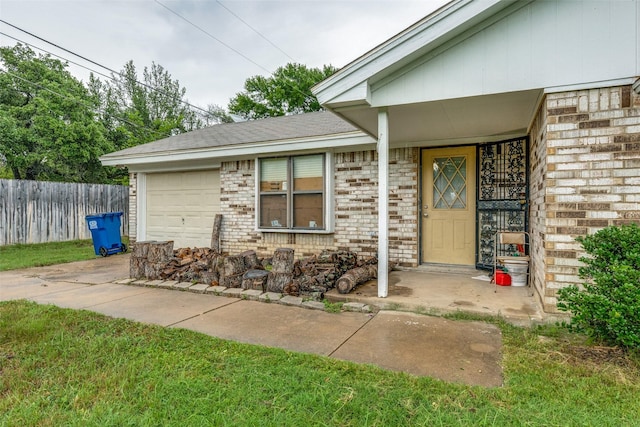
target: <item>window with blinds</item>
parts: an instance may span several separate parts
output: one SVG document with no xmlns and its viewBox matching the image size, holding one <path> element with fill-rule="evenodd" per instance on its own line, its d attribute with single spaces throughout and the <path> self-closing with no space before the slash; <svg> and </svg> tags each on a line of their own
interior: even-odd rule
<svg viewBox="0 0 640 427">
<path fill-rule="evenodd" d="M 260 188 L 259 193 L 259 216 L 258 223 L 260 228 L 322 230 L 325 226 L 324 214 L 325 196 L 325 154 L 319 154 L 310 155 L 259 159 Z"/>
</svg>

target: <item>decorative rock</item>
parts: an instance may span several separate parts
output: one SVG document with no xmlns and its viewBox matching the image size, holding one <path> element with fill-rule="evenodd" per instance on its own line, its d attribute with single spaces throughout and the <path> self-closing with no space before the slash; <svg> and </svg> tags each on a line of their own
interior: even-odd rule
<svg viewBox="0 0 640 427">
<path fill-rule="evenodd" d="M 209 286 L 206 284 L 196 284 L 187 289 L 191 292 L 200 293 L 204 293 L 205 291 Z"/>
<path fill-rule="evenodd" d="M 157 286 L 160 288 L 172 288 L 179 282 L 175 281 L 164 281 Z"/>
<path fill-rule="evenodd" d="M 254 289 L 249 289 L 242 292 L 241 297 L 249 300 L 258 301 L 260 296 L 262 295 L 262 291 Z"/>
<path fill-rule="evenodd" d="M 158 287 L 161 283 L 165 282 L 162 280 L 152 280 L 150 281 L 146 282 L 144 286 L 149 287 Z"/>
<path fill-rule="evenodd" d="M 342 309 L 346 311 L 355 312 L 362 312 L 364 307 L 365 307 L 365 304 L 356 302 L 347 302 L 342 305 Z"/>
<path fill-rule="evenodd" d="M 273 292 L 266 292 L 259 296 L 259 301 L 264 302 L 275 302 L 279 301 L 282 297 L 282 294 Z"/>
<path fill-rule="evenodd" d="M 303 302 L 302 302 L 301 306 L 306 308 L 320 310 L 325 310 L 325 306 L 322 302 L 318 301 L 305 301 Z"/>
<path fill-rule="evenodd" d="M 211 286 L 207 288 L 205 292 L 209 294 L 219 295 L 223 295 L 221 294 L 227 289 L 223 286 Z"/>
<path fill-rule="evenodd" d="M 145 286 L 148 281 L 147 279 L 139 279 L 141 280 L 136 280 L 130 283 L 131 284 L 137 286 Z"/>
<path fill-rule="evenodd" d="M 183 290 L 188 290 L 192 285 L 192 283 L 190 282 L 177 282 L 173 287 L 174 289 Z"/>
<path fill-rule="evenodd" d="M 302 304 L 302 297 L 299 297 L 288 295 L 283 296 L 278 302 L 281 304 L 291 306 L 301 306 Z"/>
<path fill-rule="evenodd" d="M 223 296 L 235 297 L 239 297 L 242 293 L 244 291 L 240 288 L 226 288 L 222 293 Z"/>
</svg>

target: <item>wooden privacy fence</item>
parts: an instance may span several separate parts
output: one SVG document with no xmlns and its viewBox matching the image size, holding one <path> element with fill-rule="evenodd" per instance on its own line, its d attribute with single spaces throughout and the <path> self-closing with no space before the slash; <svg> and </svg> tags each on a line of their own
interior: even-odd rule
<svg viewBox="0 0 640 427">
<path fill-rule="evenodd" d="M 38 181 L 0 179 L 0 246 L 22 243 L 37 243 L 83 239 L 90 239 L 91 235 L 86 223 L 85 216 L 106 212 L 123 212 L 121 234 L 128 235 L 128 187 L 116 185 L 61 183 Z"/>
</svg>

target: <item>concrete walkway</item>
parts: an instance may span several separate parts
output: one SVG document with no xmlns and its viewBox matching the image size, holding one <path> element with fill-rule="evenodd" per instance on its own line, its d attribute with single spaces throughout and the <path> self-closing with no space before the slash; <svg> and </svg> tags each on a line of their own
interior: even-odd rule
<svg viewBox="0 0 640 427">
<path fill-rule="evenodd" d="M 0 301 L 22 299 L 74 309 L 85 309 L 111 316 L 170 327 L 185 328 L 229 340 L 315 354 L 362 363 L 373 364 L 386 369 L 406 372 L 418 376 L 429 376 L 452 382 L 492 387 L 502 385 L 501 350 L 501 332 L 495 326 L 479 322 L 458 322 L 430 316 L 383 310 L 376 313 L 356 312 L 331 313 L 273 302 L 268 303 L 208 293 L 182 292 L 176 289 L 163 289 L 157 282 L 151 286 L 139 286 L 120 284 L 128 275 L 129 255 L 114 255 L 105 258 L 46 267 L 0 272 Z"/>
</svg>

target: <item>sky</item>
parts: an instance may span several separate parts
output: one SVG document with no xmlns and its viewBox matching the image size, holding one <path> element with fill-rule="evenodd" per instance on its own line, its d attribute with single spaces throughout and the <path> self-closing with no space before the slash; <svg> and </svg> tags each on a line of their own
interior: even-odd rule
<svg viewBox="0 0 640 427">
<path fill-rule="evenodd" d="M 0 19 L 77 54 L 114 70 L 121 70 L 127 61 L 132 60 L 141 78 L 143 68 L 155 63 L 160 65 L 187 90 L 186 97 L 190 103 L 203 108 L 210 104 L 226 107 L 230 98 L 242 90 L 245 79 L 259 74 L 266 76 L 288 62 L 297 62 L 314 68 L 329 64 L 341 68 L 443 5 L 448 0 L 392 1 L 342 0 L 338 1 L 304 0 L 293 1 L 245 0 L 0 0 Z M 13 37 L 109 76 L 110 72 L 0 22 L 1 46 L 14 46 L 17 42 Z M 77 77 L 86 82 L 90 71 L 70 64 L 69 70 Z"/>
</svg>

